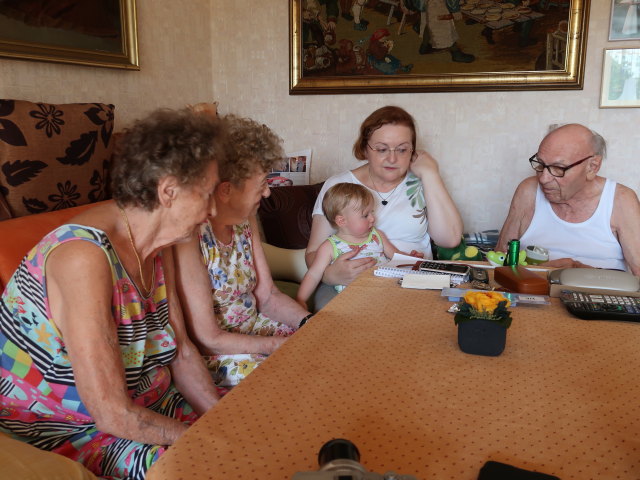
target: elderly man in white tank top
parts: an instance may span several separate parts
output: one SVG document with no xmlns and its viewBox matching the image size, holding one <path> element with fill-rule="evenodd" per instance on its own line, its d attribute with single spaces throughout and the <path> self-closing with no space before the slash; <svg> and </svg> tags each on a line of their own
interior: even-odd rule
<svg viewBox="0 0 640 480">
<path fill-rule="evenodd" d="M 506 251 L 508 240 L 521 239 L 521 249 L 531 244 L 549 249 L 549 266 L 567 268 L 574 267 L 593 267 L 613 269 L 628 269 L 635 275 L 640 275 L 640 203 L 634 190 L 598 175 L 606 150 L 604 138 L 581 124 L 568 124 L 551 131 L 542 141 L 536 154 L 529 161 L 537 174 L 522 181 L 516 190 L 498 241 L 497 250 Z"/>
</svg>

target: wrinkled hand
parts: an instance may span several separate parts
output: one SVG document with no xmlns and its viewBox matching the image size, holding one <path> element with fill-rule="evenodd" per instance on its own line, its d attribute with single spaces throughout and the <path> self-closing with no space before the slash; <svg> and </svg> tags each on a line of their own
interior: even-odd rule
<svg viewBox="0 0 640 480">
<path fill-rule="evenodd" d="M 410 165 L 410 171 L 419 178 L 422 179 L 423 175 L 436 173 L 439 174 L 439 167 L 437 161 L 427 151 L 421 150 L 416 150 L 413 155 Z"/>
<path fill-rule="evenodd" d="M 409 254 L 405 254 L 412 257 L 420 258 L 424 258 L 424 253 L 416 250 L 412 250 Z"/>
<path fill-rule="evenodd" d="M 332 264 L 326 268 L 323 278 L 324 282 L 330 285 L 347 285 L 353 281 L 359 274 L 375 265 L 375 260 L 371 257 L 352 260 L 353 257 L 359 253 L 359 250 L 354 250 L 342 255 Z"/>
</svg>

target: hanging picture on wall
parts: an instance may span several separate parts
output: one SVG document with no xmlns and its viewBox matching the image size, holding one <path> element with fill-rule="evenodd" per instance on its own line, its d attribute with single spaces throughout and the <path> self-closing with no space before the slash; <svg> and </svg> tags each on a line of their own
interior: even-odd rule
<svg viewBox="0 0 640 480">
<path fill-rule="evenodd" d="M 0 56 L 19 59 L 68 63 L 95 66 L 139 70 L 138 61 L 135 0 L 0 0 Z"/>
<path fill-rule="evenodd" d="M 604 108 L 611 107 L 640 107 L 640 48 L 624 48 L 622 49 L 605 49 L 604 54 L 601 96 L 600 106 Z"/>
<path fill-rule="evenodd" d="M 582 89 L 590 0 L 290 0 L 290 94 L 500 90 Z"/>
<path fill-rule="evenodd" d="M 611 0 L 611 15 L 609 33 L 609 41 L 626 40 L 636 40 L 640 39 L 640 0 Z"/>
</svg>

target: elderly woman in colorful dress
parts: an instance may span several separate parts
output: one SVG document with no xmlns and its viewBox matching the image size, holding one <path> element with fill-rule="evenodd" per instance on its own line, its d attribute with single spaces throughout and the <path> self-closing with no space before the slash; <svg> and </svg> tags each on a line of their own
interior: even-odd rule
<svg viewBox="0 0 640 480">
<path fill-rule="evenodd" d="M 261 243 L 256 217 L 261 198 L 270 195 L 266 175 L 285 158 L 280 140 L 269 128 L 252 120 L 228 115 L 222 119 L 228 133 L 230 146 L 226 161 L 219 164 L 220 182 L 214 193 L 219 214 L 200 225 L 199 238 L 175 248 L 179 291 L 191 337 L 198 346 L 218 386 L 233 387 L 256 367 L 266 356 L 275 350 L 310 316 L 308 312 L 274 285 Z M 243 334 L 244 341 L 232 341 L 219 334 L 220 327 L 227 332 Z"/>
<path fill-rule="evenodd" d="M 123 137 L 112 174 L 113 199 L 83 212 L 50 233 L 28 253 L 9 282 L 0 301 L 0 430 L 15 438 L 81 462 L 96 475 L 111 478 L 143 479 L 147 468 L 204 412 L 216 404 L 219 396 L 197 350 L 187 337 L 175 289 L 172 250 L 165 247 L 191 239 L 199 225 L 215 211 L 214 189 L 218 182 L 217 162 L 224 151 L 221 127 L 211 117 L 186 110 L 178 111 L 161 110 L 136 123 Z"/>
</svg>

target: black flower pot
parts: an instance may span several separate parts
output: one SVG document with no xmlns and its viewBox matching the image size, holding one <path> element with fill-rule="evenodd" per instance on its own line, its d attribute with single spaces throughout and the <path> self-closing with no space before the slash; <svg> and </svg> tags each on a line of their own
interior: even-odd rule
<svg viewBox="0 0 640 480">
<path fill-rule="evenodd" d="M 506 340 L 507 329 L 503 326 L 494 321 L 483 319 L 471 319 L 467 321 L 463 321 L 458 324 L 458 343 L 461 350 L 466 353 L 478 355 L 493 356 L 498 356 L 504 351 Z"/>
</svg>

